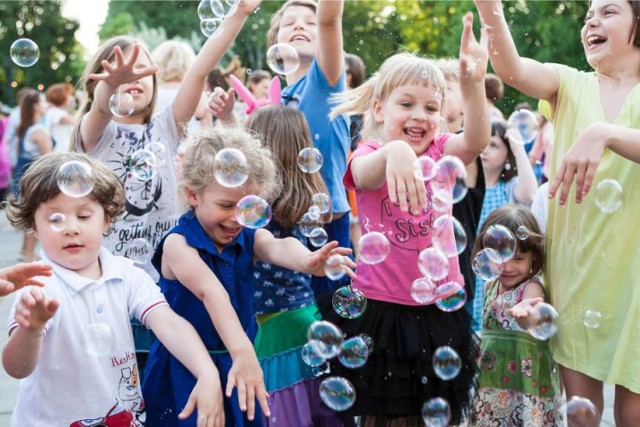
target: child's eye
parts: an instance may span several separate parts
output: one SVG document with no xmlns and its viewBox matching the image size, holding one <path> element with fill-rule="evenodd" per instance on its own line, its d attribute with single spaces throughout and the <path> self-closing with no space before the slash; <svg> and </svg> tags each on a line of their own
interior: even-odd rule
<svg viewBox="0 0 640 427">
<path fill-rule="evenodd" d="M 87 214 L 88 215 L 78 215 L 78 218 L 82 220 L 85 220 L 90 218 L 92 216 Z"/>
<path fill-rule="evenodd" d="M 408 102 L 402 102 L 401 105 L 403 107 L 408 108 L 412 107 L 412 103 Z"/>
</svg>

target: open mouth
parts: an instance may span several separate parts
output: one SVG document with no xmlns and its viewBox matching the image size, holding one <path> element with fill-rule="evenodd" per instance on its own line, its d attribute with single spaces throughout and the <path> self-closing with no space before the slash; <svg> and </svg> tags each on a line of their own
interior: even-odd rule
<svg viewBox="0 0 640 427">
<path fill-rule="evenodd" d="M 404 128 L 404 134 L 408 141 L 411 142 L 421 142 L 426 134 L 426 130 L 418 128 Z"/>
<path fill-rule="evenodd" d="M 242 227 L 230 227 L 219 224 L 220 227 L 225 235 L 225 236 L 230 237 L 235 237 L 241 231 Z"/>
<path fill-rule="evenodd" d="M 588 49 L 602 44 L 606 42 L 607 40 L 606 38 L 598 35 L 591 35 L 586 38 L 587 45 Z"/>
<path fill-rule="evenodd" d="M 144 92 L 138 88 L 131 88 L 125 91 L 127 92 L 124 92 L 133 96 L 141 95 Z"/>
<path fill-rule="evenodd" d="M 306 36 L 300 35 L 295 35 L 291 40 L 291 42 L 298 41 L 310 42 L 309 41 L 309 40 Z"/>
</svg>

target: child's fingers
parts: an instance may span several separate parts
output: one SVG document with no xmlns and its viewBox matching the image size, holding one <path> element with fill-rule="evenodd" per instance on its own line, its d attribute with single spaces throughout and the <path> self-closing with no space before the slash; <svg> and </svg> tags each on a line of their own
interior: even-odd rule
<svg viewBox="0 0 640 427">
<path fill-rule="evenodd" d="M 187 418 L 192 414 L 196 407 L 196 399 L 192 393 L 189 397 L 189 398 L 185 406 L 178 416 L 179 419 L 183 420 Z M 200 425 L 200 423 L 197 424 Z"/>
<path fill-rule="evenodd" d="M 238 400 L 240 408 L 243 412 L 247 411 L 247 392 L 246 385 L 244 381 L 245 380 L 239 380 L 237 386 Z"/>
<path fill-rule="evenodd" d="M 14 291 L 15 287 L 13 283 L 4 280 L 0 280 L 0 296 L 5 296 Z"/>
<path fill-rule="evenodd" d="M 264 416 L 268 417 L 271 415 L 269 405 L 268 398 L 269 400 L 269 396 L 263 383 L 258 386 L 258 389 L 256 397 L 264 415 Z"/>
<path fill-rule="evenodd" d="M 396 204 L 398 203 L 398 198 L 396 190 L 396 180 L 394 176 L 392 175 L 387 175 L 387 182 L 389 198 L 391 203 Z"/>
<path fill-rule="evenodd" d="M 227 380 L 227 385 L 225 391 L 225 393 L 226 397 L 230 398 L 232 394 L 233 389 L 236 383 L 236 381 L 235 376 L 234 376 L 230 373 Z"/>
<path fill-rule="evenodd" d="M 118 66 L 112 66 L 108 61 L 104 60 L 103 59 L 102 64 L 105 73 L 102 74 L 112 74 L 117 70 Z"/>
<path fill-rule="evenodd" d="M 108 76 L 108 74 L 106 73 L 93 73 L 95 74 L 90 74 L 87 79 L 100 81 L 102 80 L 105 80 Z"/>
<path fill-rule="evenodd" d="M 59 302 L 56 300 L 51 300 L 49 301 L 48 301 L 45 308 L 46 308 L 47 314 L 51 317 L 56 314 L 58 307 L 59 309 Z"/>
<path fill-rule="evenodd" d="M 396 182 L 395 192 L 397 196 L 397 202 L 399 205 L 402 212 L 408 212 L 409 207 L 407 201 L 407 189 L 405 181 L 401 179 Z"/>
<path fill-rule="evenodd" d="M 247 416 L 250 421 L 254 420 L 255 410 L 255 390 L 253 386 L 251 386 L 247 388 Z"/>
<path fill-rule="evenodd" d="M 472 30 L 473 18 L 473 12 L 468 12 L 462 17 L 463 25 L 463 32 L 461 38 L 461 46 L 460 48 L 461 52 L 467 48 L 471 43 L 471 42 L 476 40 Z"/>
<path fill-rule="evenodd" d="M 576 167 L 571 164 L 567 164 L 564 175 L 563 174 L 562 185 L 560 191 L 560 197 L 559 201 L 561 205 L 565 204 L 567 198 L 570 192 L 570 188 L 573 182 L 576 171 Z"/>
<path fill-rule="evenodd" d="M 564 175 L 566 167 L 566 164 L 562 163 L 558 169 L 554 178 L 548 188 L 548 198 L 553 200 L 559 187 L 563 180 Z"/>
<path fill-rule="evenodd" d="M 44 283 L 38 280 L 34 279 L 28 279 L 25 283 L 24 287 L 25 286 L 33 286 L 44 287 L 45 285 Z"/>
</svg>

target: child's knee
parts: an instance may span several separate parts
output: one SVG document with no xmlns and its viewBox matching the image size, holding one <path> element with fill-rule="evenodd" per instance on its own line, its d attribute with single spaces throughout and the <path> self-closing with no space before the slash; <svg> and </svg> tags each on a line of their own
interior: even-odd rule
<svg viewBox="0 0 640 427">
<path fill-rule="evenodd" d="M 640 405 L 623 404 L 625 405 L 614 405 L 614 415 L 615 421 L 617 426 L 623 427 L 627 427 L 636 426 L 640 425 Z"/>
</svg>

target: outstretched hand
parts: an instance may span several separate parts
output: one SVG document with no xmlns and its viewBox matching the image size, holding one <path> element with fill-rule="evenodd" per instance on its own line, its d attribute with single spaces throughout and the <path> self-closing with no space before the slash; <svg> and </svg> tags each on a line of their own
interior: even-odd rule
<svg viewBox="0 0 640 427">
<path fill-rule="evenodd" d="M 228 375 L 226 391 L 226 396 L 231 397 L 233 389 L 236 386 L 238 390 L 238 398 L 240 409 L 247 412 L 247 416 L 249 420 L 253 420 L 255 413 L 255 400 L 257 399 L 264 415 L 268 417 L 270 413 L 268 402 L 269 397 L 264 382 L 264 376 L 256 355 L 252 347 L 246 349 L 233 356 L 233 363 Z"/>
<path fill-rule="evenodd" d="M 463 30 L 461 38 L 460 53 L 459 52 L 460 64 L 460 81 L 462 85 L 468 82 L 480 82 L 484 84 L 484 79 L 488 63 L 488 38 L 484 26 L 481 30 L 480 42 L 478 42 L 473 31 L 473 12 L 468 12 L 463 18 Z"/>
<path fill-rule="evenodd" d="M 549 187 L 548 197 L 552 199 L 560 189 L 559 204 L 563 206 L 566 202 L 574 179 L 576 184 L 576 203 L 581 203 L 583 198 L 587 195 L 591 187 L 597 169 L 606 148 L 611 125 L 607 123 L 593 123 L 580 133 L 564 157 Z"/>
<path fill-rule="evenodd" d="M 233 112 L 234 105 L 235 101 L 233 88 L 231 88 L 226 92 L 220 87 L 216 87 L 210 95 L 208 100 L 207 107 L 208 111 L 215 117 L 223 121 L 229 119 Z"/>
<path fill-rule="evenodd" d="M 104 70 L 102 73 L 95 73 L 88 76 L 89 79 L 103 81 L 113 87 L 131 83 L 153 74 L 157 71 L 158 66 L 154 64 L 140 66 L 136 66 L 137 61 L 140 54 L 141 46 L 135 43 L 129 56 L 125 58 L 121 48 L 118 46 L 114 47 L 114 62 L 110 64 L 107 60 L 103 60 L 101 64 Z"/>
<path fill-rule="evenodd" d="M 529 317 L 533 308 L 545 300 L 541 297 L 525 299 L 508 310 L 509 314 L 516 319 L 520 319 L 525 320 Z"/>
<path fill-rule="evenodd" d="M 315 276 L 322 277 L 326 275 L 324 270 L 325 264 L 329 257 L 336 254 L 343 256 L 343 262 L 341 267 L 346 274 L 353 279 L 356 277 L 355 272 L 352 270 L 356 268 L 356 264 L 347 255 L 351 254 L 352 250 L 349 248 L 338 247 L 338 241 L 333 241 L 326 244 L 321 248 L 309 254 L 309 257 L 306 263 L 307 269 L 309 272 Z"/>
<path fill-rule="evenodd" d="M 26 286 L 44 286 L 44 283 L 33 278 L 39 276 L 52 276 L 52 267 L 48 265 L 36 263 L 21 263 L 14 266 L 2 269 L 0 269 L 0 296 L 5 296 Z"/>
<path fill-rule="evenodd" d="M 223 400 L 219 376 L 216 371 L 215 375 L 204 375 L 199 378 L 190 395 L 186 405 L 177 418 L 183 420 L 187 419 L 197 407 L 198 412 L 197 419 L 197 427 L 223 427 L 225 424 L 225 417 Z"/>
<path fill-rule="evenodd" d="M 40 288 L 30 288 L 23 292 L 16 306 L 14 317 L 19 326 L 26 329 L 37 330 L 43 329 L 47 321 L 54 316 L 59 306 L 59 302 L 55 300 L 46 297 Z"/>
</svg>

